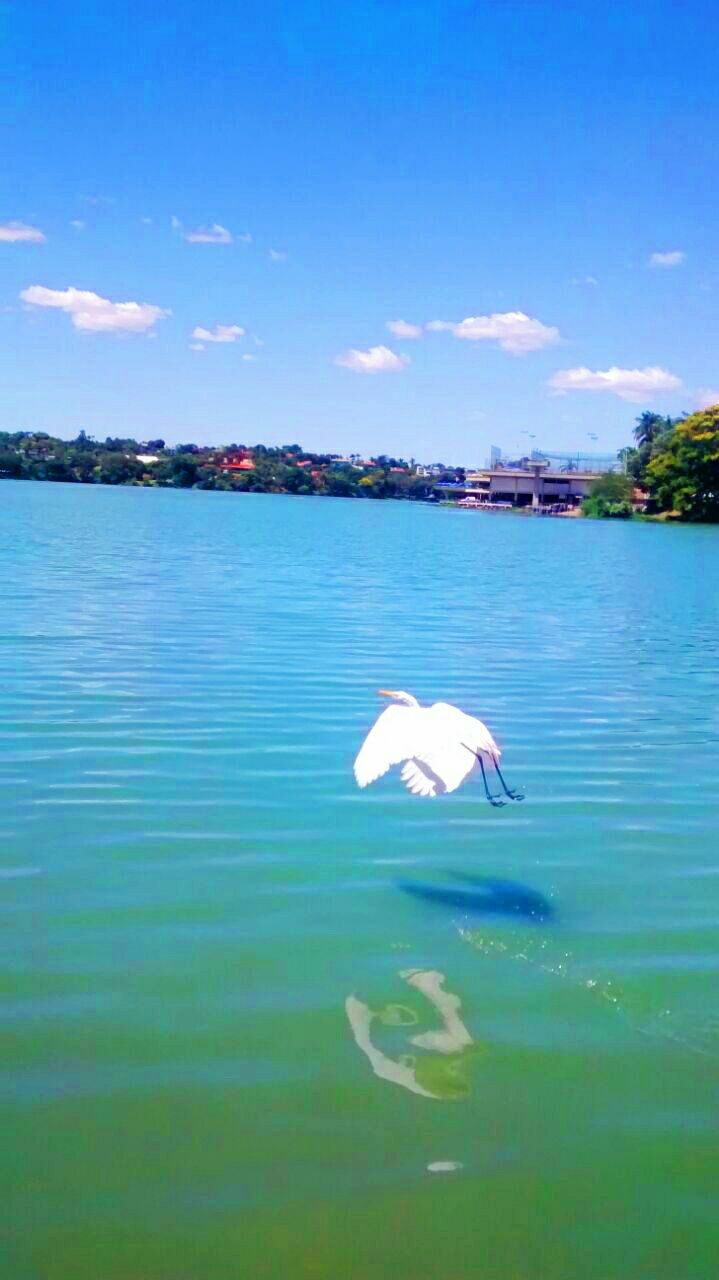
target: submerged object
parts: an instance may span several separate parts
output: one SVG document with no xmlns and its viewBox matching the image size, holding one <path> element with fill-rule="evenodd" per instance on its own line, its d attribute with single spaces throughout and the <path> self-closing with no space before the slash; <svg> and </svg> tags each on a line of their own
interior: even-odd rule
<svg viewBox="0 0 719 1280">
<path fill-rule="evenodd" d="M 460 1014 L 461 1002 L 458 996 L 444 990 L 445 975 L 436 970 L 405 969 L 398 975 L 414 989 L 420 992 L 439 1015 L 442 1027 L 409 1036 L 409 1044 L 422 1052 L 392 1057 L 371 1038 L 373 1022 L 392 1027 L 410 1026 L 418 1022 L 418 1015 L 411 1009 L 393 1003 L 380 1010 L 373 1010 L 354 995 L 349 995 L 345 1002 L 345 1009 L 356 1044 L 368 1060 L 376 1076 L 426 1098 L 448 1101 L 462 1100 L 470 1094 L 471 1084 L 468 1069 L 474 1059 L 484 1055 L 484 1047 L 474 1041 Z M 441 1162 L 437 1171 L 449 1171 L 449 1162 Z"/>
<path fill-rule="evenodd" d="M 401 881 L 398 886 L 403 892 L 432 903 L 457 909 L 468 914 L 502 915 L 521 918 L 536 923 L 544 922 L 553 918 L 555 913 L 551 902 L 540 892 L 518 882 L 494 877 L 469 875 L 462 873 L 451 873 L 453 879 L 463 882 L 468 886 L 439 885 L 410 881 Z"/>
</svg>

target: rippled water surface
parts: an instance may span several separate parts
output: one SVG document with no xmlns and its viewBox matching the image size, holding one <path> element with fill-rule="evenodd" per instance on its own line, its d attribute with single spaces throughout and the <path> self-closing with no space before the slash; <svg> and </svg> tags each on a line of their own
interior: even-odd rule
<svg viewBox="0 0 719 1280">
<path fill-rule="evenodd" d="M 718 1270 L 717 1133 L 719 1062 L 719 530 L 488 516 L 405 504 L 6 483 L 0 485 L 2 636 L 0 932 L 5 1260 L 7 1280 L 712 1280 Z M 362 793 L 353 785 L 351 759 L 377 711 L 378 685 L 456 702 L 486 720 L 503 746 L 506 778 L 526 792 L 526 802 L 492 810 L 476 783 L 435 802 L 411 798 L 393 777 Z M 463 910 L 398 886 L 471 887 L 461 876 L 499 877 L 535 891 L 552 906 L 547 918 Z"/>
</svg>

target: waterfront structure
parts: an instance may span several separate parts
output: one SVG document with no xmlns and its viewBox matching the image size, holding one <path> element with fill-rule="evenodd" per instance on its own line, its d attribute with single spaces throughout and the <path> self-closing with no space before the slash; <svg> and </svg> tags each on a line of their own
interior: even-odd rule
<svg viewBox="0 0 719 1280">
<path fill-rule="evenodd" d="M 465 483 L 438 483 L 435 487 L 440 496 L 462 499 L 473 497 L 477 504 L 498 504 L 539 509 L 547 505 L 564 504 L 569 507 L 577 506 L 588 496 L 592 482 L 597 478 L 597 471 L 561 470 L 551 467 L 546 460 L 525 460 L 521 466 L 497 466 L 467 473 Z"/>
</svg>

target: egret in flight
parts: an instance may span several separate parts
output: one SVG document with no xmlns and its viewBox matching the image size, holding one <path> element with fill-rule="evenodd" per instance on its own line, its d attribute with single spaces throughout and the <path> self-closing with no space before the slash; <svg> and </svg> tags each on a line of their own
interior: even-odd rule
<svg viewBox="0 0 719 1280">
<path fill-rule="evenodd" d="M 507 786 L 499 765 L 501 752 L 490 731 L 482 721 L 463 712 L 453 705 L 441 702 L 423 708 L 414 696 L 402 691 L 378 690 L 379 695 L 392 699 L 393 704 L 383 710 L 365 739 L 354 764 L 355 779 L 360 787 L 365 787 L 384 775 L 395 765 L 402 764 L 401 777 L 411 794 L 431 797 L 455 791 L 478 767 L 481 771 L 486 797 L 494 807 L 502 807 L 507 802 L 489 791 L 486 768 L 492 766 L 506 796 L 512 800 L 522 800 L 524 796 Z"/>
</svg>

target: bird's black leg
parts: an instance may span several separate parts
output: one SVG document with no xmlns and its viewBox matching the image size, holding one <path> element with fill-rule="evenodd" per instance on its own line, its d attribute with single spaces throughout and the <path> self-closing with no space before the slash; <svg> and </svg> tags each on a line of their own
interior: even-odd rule
<svg viewBox="0 0 719 1280">
<path fill-rule="evenodd" d="M 494 766 L 499 778 L 505 794 L 511 799 L 517 801 L 521 801 L 525 798 L 524 794 L 508 788 L 498 763 L 495 758 Z"/>
<path fill-rule="evenodd" d="M 495 807 L 504 807 L 506 802 L 497 797 L 493 796 L 490 792 L 483 760 L 479 753 L 475 753 L 480 765 L 483 779 L 486 797 L 489 802 Z"/>
</svg>

